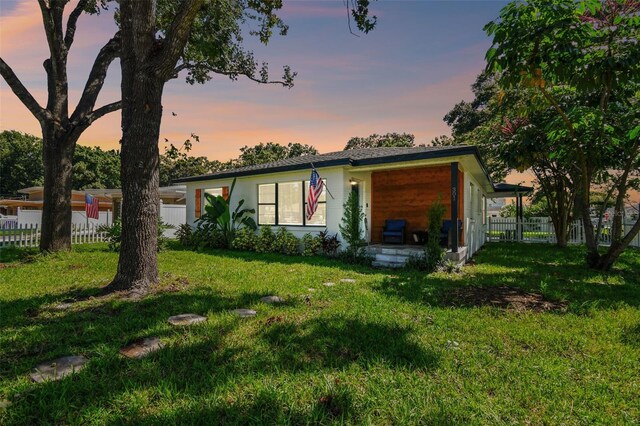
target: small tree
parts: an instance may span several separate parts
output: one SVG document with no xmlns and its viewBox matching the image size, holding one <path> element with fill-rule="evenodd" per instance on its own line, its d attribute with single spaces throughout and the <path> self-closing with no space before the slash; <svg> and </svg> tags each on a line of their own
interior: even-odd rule
<svg viewBox="0 0 640 426">
<path fill-rule="evenodd" d="M 348 245 L 346 252 L 351 256 L 355 258 L 363 255 L 365 241 L 362 235 L 362 229 L 361 224 L 364 218 L 364 213 L 361 208 L 359 202 L 358 195 L 355 191 L 351 191 L 343 207 L 344 211 L 342 221 L 339 227 L 341 235 Z"/>
<path fill-rule="evenodd" d="M 436 201 L 432 203 L 427 212 L 428 226 L 428 236 L 425 248 L 425 263 L 427 271 L 431 272 L 434 271 L 444 256 L 444 251 L 440 245 L 440 233 L 443 219 L 446 209 L 441 200 L 441 195 L 439 195 Z"/>
</svg>

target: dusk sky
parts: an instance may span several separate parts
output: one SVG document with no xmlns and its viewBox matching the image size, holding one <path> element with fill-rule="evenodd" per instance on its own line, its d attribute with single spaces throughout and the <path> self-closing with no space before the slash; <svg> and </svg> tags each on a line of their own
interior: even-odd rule
<svg viewBox="0 0 640 426">
<path fill-rule="evenodd" d="M 254 49 L 258 62 L 268 61 L 274 78 L 279 75 L 283 65 L 289 64 L 298 74 L 294 89 L 262 85 L 243 79 L 233 82 L 224 77 L 216 77 L 207 84 L 189 86 L 182 77 L 167 84 L 163 101 L 164 111 L 161 135 L 173 141 L 182 141 L 194 131 L 202 140 L 194 146 L 193 153 L 222 161 L 237 156 L 239 147 L 270 141 L 280 143 L 297 142 L 315 145 L 322 153 L 342 149 L 349 137 L 390 132 L 414 133 L 418 143 L 427 143 L 436 136 L 450 133 L 442 118 L 456 102 L 472 97 L 469 87 L 484 65 L 483 56 L 490 43 L 482 29 L 485 24 L 496 17 L 504 2 L 472 1 L 381 1 L 373 3 L 373 14 L 378 16 L 378 27 L 370 34 L 357 37 L 349 33 L 344 3 L 340 1 L 285 1 L 281 15 L 291 29 L 286 37 L 275 36 L 267 47 L 247 36 L 244 44 Z M 38 6 L 34 0 L 0 0 L 0 53 L 43 106 L 46 101 L 45 73 L 41 64 L 47 56 L 46 42 Z M 97 51 L 116 31 L 111 12 L 96 16 L 82 16 L 69 60 L 71 105 L 75 105 Z M 2 81 L 0 96 L 0 127 L 41 135 L 38 123 Z M 120 135 L 120 120 L 118 112 L 98 120 L 81 138 L 80 144 L 117 148 Z M 119 93 L 119 66 L 117 62 L 112 65 L 99 104 L 117 100 Z"/>
</svg>

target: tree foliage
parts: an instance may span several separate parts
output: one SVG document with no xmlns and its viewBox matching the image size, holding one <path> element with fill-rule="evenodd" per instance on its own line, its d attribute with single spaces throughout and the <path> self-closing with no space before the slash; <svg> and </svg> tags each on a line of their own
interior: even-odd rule
<svg viewBox="0 0 640 426">
<path fill-rule="evenodd" d="M 566 168 L 575 184 L 576 200 L 582 217 L 588 253 L 587 262 L 591 267 L 608 270 L 640 229 L 640 220 L 625 235 L 622 223 L 624 204 L 629 189 L 637 187 L 640 170 L 640 96 L 640 3 L 636 0 L 536 0 L 510 3 L 502 10 L 498 19 L 488 24 L 485 29 L 493 39 L 493 44 L 487 53 L 488 70 L 500 74 L 500 86 L 506 90 L 513 88 L 526 88 L 529 95 L 523 105 L 527 115 L 546 113 L 545 137 L 550 143 L 549 158 L 560 161 Z M 598 250 L 601 222 L 594 228 L 590 212 L 590 195 L 594 185 L 604 186 L 609 197 L 615 198 L 615 213 L 611 231 L 612 243 L 603 255 Z"/>
<path fill-rule="evenodd" d="M 411 147 L 415 146 L 415 137 L 413 134 L 403 133 L 388 133 L 383 135 L 373 134 L 367 137 L 352 137 L 347 143 L 344 149 L 345 150 L 368 148 L 391 147 Z"/>
<path fill-rule="evenodd" d="M 272 162 L 284 159 L 297 157 L 305 155 L 318 155 L 317 149 L 310 145 L 295 143 L 290 143 L 286 146 L 271 142 L 266 143 L 260 143 L 252 147 L 246 146 L 240 148 L 240 154 L 238 158 L 231 161 L 231 167 L 237 167 L 250 166 Z"/>
<path fill-rule="evenodd" d="M 34 136 L 16 131 L 4 131 L 0 133 L 0 196 L 18 196 L 17 191 L 23 188 L 42 185 L 43 181 L 42 150 L 41 139 Z"/>
</svg>

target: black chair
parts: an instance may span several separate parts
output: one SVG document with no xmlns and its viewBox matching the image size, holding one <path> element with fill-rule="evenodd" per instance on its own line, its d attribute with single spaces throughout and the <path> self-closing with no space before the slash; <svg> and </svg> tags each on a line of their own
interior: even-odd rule
<svg viewBox="0 0 640 426">
<path fill-rule="evenodd" d="M 382 235 L 382 239 L 383 243 L 395 243 L 404 244 L 405 236 L 406 220 L 395 220 L 386 220 L 384 226 Z"/>
</svg>

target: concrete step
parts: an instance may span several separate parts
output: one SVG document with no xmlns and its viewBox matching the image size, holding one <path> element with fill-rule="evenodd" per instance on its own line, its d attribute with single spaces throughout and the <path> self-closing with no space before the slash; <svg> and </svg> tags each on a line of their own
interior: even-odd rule
<svg viewBox="0 0 640 426">
<path fill-rule="evenodd" d="M 374 258 L 378 261 L 387 262 L 399 262 L 406 263 L 410 257 L 411 256 L 404 255 L 400 255 L 380 254 L 376 254 Z"/>
<path fill-rule="evenodd" d="M 381 268 L 400 268 L 404 267 L 405 263 L 405 262 L 380 261 L 376 261 L 378 260 L 372 262 L 372 266 L 374 267 Z"/>
</svg>

